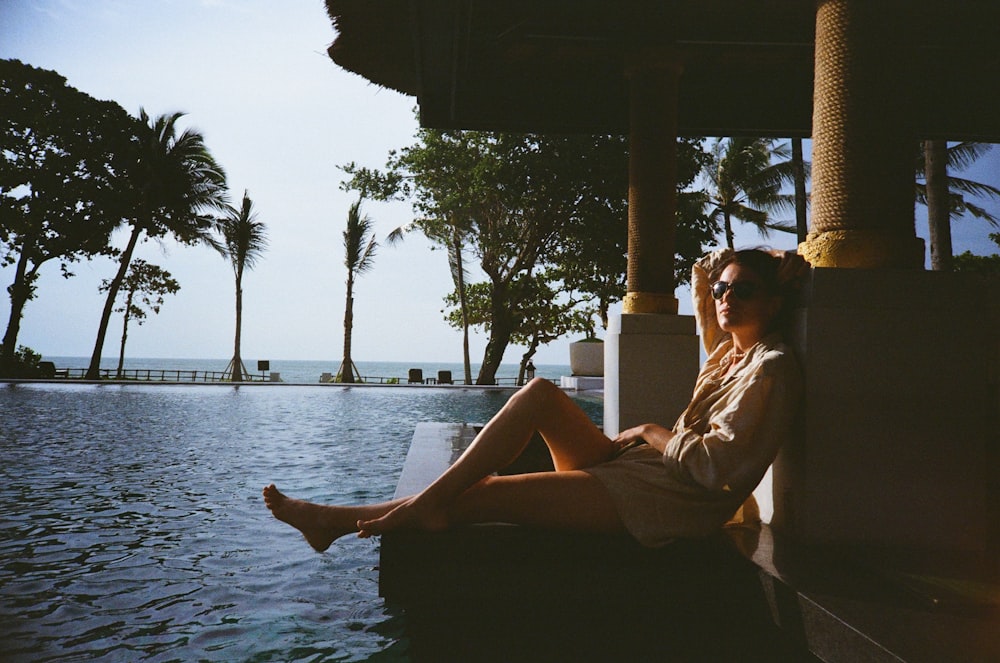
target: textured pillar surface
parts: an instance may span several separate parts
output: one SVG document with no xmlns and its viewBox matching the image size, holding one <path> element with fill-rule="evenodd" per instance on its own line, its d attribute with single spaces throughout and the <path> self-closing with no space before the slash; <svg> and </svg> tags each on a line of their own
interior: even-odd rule
<svg viewBox="0 0 1000 663">
<path fill-rule="evenodd" d="M 675 251 L 677 86 L 681 70 L 680 65 L 668 56 L 636 55 L 627 73 L 630 81 L 630 156 L 629 167 L 627 292 L 623 307 L 626 313 L 677 313 L 677 301 L 673 294 L 674 286 L 673 268 Z"/>
<path fill-rule="evenodd" d="M 812 165 L 812 229 L 799 251 L 813 266 L 864 268 L 893 267 L 921 268 L 925 249 L 914 228 L 914 159 L 917 140 L 911 128 L 909 95 L 917 74 L 908 70 L 912 62 L 913 40 L 905 9 L 896 2 L 871 2 L 867 0 L 820 0 L 817 11 Z"/>
</svg>

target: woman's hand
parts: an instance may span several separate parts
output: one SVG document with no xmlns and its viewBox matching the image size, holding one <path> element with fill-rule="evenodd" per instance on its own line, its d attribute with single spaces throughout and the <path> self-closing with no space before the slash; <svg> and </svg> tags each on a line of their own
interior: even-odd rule
<svg viewBox="0 0 1000 663">
<path fill-rule="evenodd" d="M 771 255 L 781 260 L 778 270 L 777 275 L 778 282 L 782 284 L 797 281 L 807 274 L 810 267 L 809 263 L 801 256 L 794 251 L 774 250 Z"/>
<path fill-rule="evenodd" d="M 629 444 L 640 440 L 644 441 L 652 447 L 663 453 L 667 444 L 674 434 L 671 430 L 657 424 L 647 423 L 622 431 L 617 437 L 612 440 L 616 452 Z"/>
</svg>

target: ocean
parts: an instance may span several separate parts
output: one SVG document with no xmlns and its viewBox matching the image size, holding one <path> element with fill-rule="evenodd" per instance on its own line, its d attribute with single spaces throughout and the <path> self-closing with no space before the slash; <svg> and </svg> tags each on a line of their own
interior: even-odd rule
<svg viewBox="0 0 1000 663">
<path fill-rule="evenodd" d="M 272 481 L 290 495 L 320 502 L 359 503 L 390 499 L 417 422 L 486 422 L 514 391 L 459 387 L 369 388 L 295 385 L 249 388 L 232 385 L 81 384 L 70 382 L 0 384 L 0 504 L 0 647 L 4 661 L 132 660 L 153 661 L 312 661 L 409 660 L 405 615 L 389 609 L 378 595 L 378 540 L 344 537 L 323 554 L 315 553 L 293 529 L 273 519 L 262 504 L 260 489 Z M 325 362 L 272 362 L 272 369 L 313 384 L 331 365 Z M 360 371 L 409 369 L 411 364 L 359 364 Z M 600 424 L 601 402 L 586 398 L 579 403 Z M 156 360 L 173 369 L 178 360 Z M 446 365 L 425 365 L 436 372 Z"/>
</svg>

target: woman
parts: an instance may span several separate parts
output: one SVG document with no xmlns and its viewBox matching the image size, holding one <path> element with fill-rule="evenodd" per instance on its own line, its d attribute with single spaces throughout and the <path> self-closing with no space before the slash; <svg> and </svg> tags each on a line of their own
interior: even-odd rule
<svg viewBox="0 0 1000 663">
<path fill-rule="evenodd" d="M 799 371 L 793 355 L 780 339 L 786 299 L 785 288 L 808 267 L 795 253 L 721 250 L 705 257 L 694 268 L 692 287 L 696 316 L 709 357 L 697 380 L 694 397 L 672 429 L 649 423 L 625 431 L 612 440 L 605 436 L 561 390 L 548 381 L 536 378 L 510 398 L 453 465 L 418 495 L 377 504 L 357 506 L 321 505 L 288 498 L 272 484 L 263 490 L 265 503 L 276 518 L 297 528 L 317 551 L 323 551 L 339 537 L 352 532 L 366 538 L 396 529 L 444 530 L 449 526 L 485 522 L 502 522 L 585 532 L 628 533 L 645 546 L 659 546 L 677 537 L 706 535 L 724 525 L 751 494 L 791 430 L 800 391 Z M 503 476 L 493 474 L 517 458 L 535 431 L 541 434 L 552 457 L 555 471 Z"/>
</svg>

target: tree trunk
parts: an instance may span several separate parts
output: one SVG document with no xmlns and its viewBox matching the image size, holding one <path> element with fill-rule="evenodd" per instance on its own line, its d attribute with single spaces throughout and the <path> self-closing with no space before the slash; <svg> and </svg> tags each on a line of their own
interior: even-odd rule
<svg viewBox="0 0 1000 663">
<path fill-rule="evenodd" d="M 349 273 L 347 283 L 347 289 L 344 322 L 344 335 L 343 358 L 340 373 L 340 377 L 339 381 L 343 383 L 354 383 L 354 375 L 353 362 L 351 354 L 353 319 L 353 273 Z"/>
<path fill-rule="evenodd" d="M 134 249 L 143 231 L 142 226 L 134 226 L 127 246 L 120 261 L 119 270 L 109 286 L 108 293 L 100 323 L 93 353 L 85 377 L 89 380 L 96 380 L 100 378 L 100 362 L 107 330 L 113 309 L 115 300 L 126 275 Z"/>
<path fill-rule="evenodd" d="M 242 312 L 242 269 L 238 269 L 236 276 L 236 304 L 235 308 L 236 316 L 234 347 L 234 352 L 232 364 L 231 382 L 242 382 L 244 377 L 244 368 L 241 356 L 241 334 Z"/>
<path fill-rule="evenodd" d="M 728 212 L 724 212 L 724 228 L 727 247 L 734 250 L 734 236 L 730 214 Z"/>
<path fill-rule="evenodd" d="M 950 218 L 950 200 L 948 186 L 947 163 L 947 142 L 942 140 L 929 140 L 924 142 L 925 178 L 929 231 L 931 269 L 938 271 L 952 271 L 952 244 Z"/>
<path fill-rule="evenodd" d="M 134 294 L 134 290 L 128 292 L 128 295 L 126 299 L 123 320 L 123 327 L 119 353 L 119 358 L 116 373 L 116 378 L 120 380 L 122 376 L 123 367 L 128 325 L 130 320 L 130 312 Z"/>
<path fill-rule="evenodd" d="M 517 379 L 517 385 L 522 387 L 525 383 L 525 377 L 526 367 L 536 352 L 539 344 L 538 339 L 533 337 L 526 352 L 522 356 L 519 367 Z"/>
<path fill-rule="evenodd" d="M 794 182 L 797 238 L 798 243 L 805 243 L 808 232 L 807 213 L 807 203 L 805 170 L 802 139 L 797 138 L 791 140 L 794 175 Z"/>
<path fill-rule="evenodd" d="M 496 374 L 510 340 L 514 327 L 514 323 L 509 309 L 510 303 L 504 286 L 494 284 L 491 295 L 491 306 L 490 335 L 485 349 L 483 362 L 476 383 L 478 385 L 491 385 L 496 384 Z"/>
<path fill-rule="evenodd" d="M 468 385 L 472 384 L 470 352 L 468 310 L 465 287 L 463 263 L 463 259 L 461 249 L 461 243 L 456 234 L 453 248 L 455 255 L 457 278 L 456 287 L 458 291 L 463 333 L 463 350 L 464 384 Z"/>
<path fill-rule="evenodd" d="M 29 274 L 27 269 L 28 259 L 23 249 L 16 268 L 14 281 L 8 289 L 10 294 L 11 308 L 7 328 L 3 338 L 2 359 L 4 364 L 12 361 L 15 355 L 17 337 L 19 333 L 20 323 L 24 307 L 31 295 L 34 281 L 37 275 L 37 264 Z"/>
</svg>

